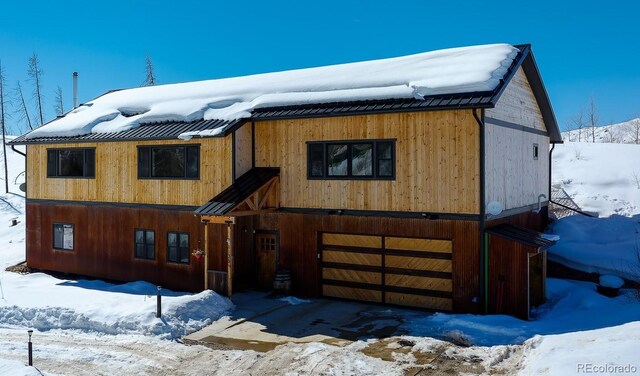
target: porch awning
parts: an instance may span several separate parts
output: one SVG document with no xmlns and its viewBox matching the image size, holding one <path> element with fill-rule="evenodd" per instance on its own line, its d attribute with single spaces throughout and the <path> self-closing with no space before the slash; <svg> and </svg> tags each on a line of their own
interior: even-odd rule
<svg viewBox="0 0 640 376">
<path fill-rule="evenodd" d="M 271 168 L 257 167 L 250 170 L 241 176 L 230 186 L 203 205 L 194 211 L 197 215 L 208 216 L 223 216 L 230 215 L 233 210 L 236 209 L 244 203 L 250 206 L 254 205 L 253 209 L 258 212 L 262 207 L 260 200 L 256 202 L 247 203 L 252 196 L 256 196 L 262 189 L 272 182 L 275 178 L 279 177 L 279 168 Z M 267 187 L 266 192 L 270 188 Z"/>
<path fill-rule="evenodd" d="M 544 238 L 541 233 L 528 229 L 508 224 L 502 224 L 488 229 L 487 228 L 486 232 L 506 239 L 511 240 L 524 245 L 535 249 L 538 251 L 544 251 L 556 242 Z"/>
</svg>

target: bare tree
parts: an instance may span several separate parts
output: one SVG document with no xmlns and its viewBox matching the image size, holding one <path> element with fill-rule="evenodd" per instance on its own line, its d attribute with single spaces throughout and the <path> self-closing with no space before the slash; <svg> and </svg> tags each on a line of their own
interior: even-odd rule
<svg viewBox="0 0 640 376">
<path fill-rule="evenodd" d="M 592 142 L 595 143 L 595 131 L 599 120 L 598 116 L 598 112 L 594 97 L 592 96 L 590 99 L 589 104 L 587 108 L 587 118 L 588 126 L 590 127 L 591 133 Z"/>
<path fill-rule="evenodd" d="M 640 144 L 640 118 L 636 118 L 630 122 L 631 131 L 633 139 L 634 144 Z"/>
<path fill-rule="evenodd" d="M 569 134 L 569 141 L 576 141 L 575 134 L 574 132 L 577 131 L 577 141 L 580 142 L 582 141 L 582 136 L 583 130 L 586 124 L 585 120 L 584 111 L 583 109 L 580 109 L 575 115 L 570 118 L 569 126 L 571 130 Z M 571 135 L 573 134 L 573 140 Z"/>
<path fill-rule="evenodd" d="M 55 99 L 54 108 L 56 115 L 60 116 L 64 114 L 63 93 L 61 88 L 58 84 L 55 94 Z"/>
<path fill-rule="evenodd" d="M 31 121 L 21 85 L 19 80 L 16 85 L 15 91 L 14 93 L 15 99 L 18 103 L 17 107 L 16 112 L 19 116 L 19 121 L 26 120 L 28 126 L 30 130 L 33 130 L 32 122 Z"/>
<path fill-rule="evenodd" d="M 149 55 L 147 53 L 146 60 L 145 70 L 146 72 L 146 77 L 141 86 L 152 86 L 156 85 L 157 81 L 154 71 L 154 66 L 152 61 Z"/>
<path fill-rule="evenodd" d="M 42 78 L 43 72 L 40 66 L 40 62 L 38 57 L 36 53 L 32 53 L 34 54 L 29 58 L 28 71 L 28 75 L 34 86 L 33 91 L 34 89 L 33 95 L 36 102 L 38 114 L 39 114 L 40 125 L 44 124 L 44 119 L 42 103 Z"/>
<path fill-rule="evenodd" d="M 5 107 L 4 88 L 4 84 L 5 80 L 3 67 L 0 60 L 0 123 L 2 130 L 3 155 L 4 163 L 5 189 L 6 193 L 10 192 L 9 191 L 8 180 L 9 182 L 8 173 L 7 155 L 6 148 L 6 126 Z"/>
</svg>

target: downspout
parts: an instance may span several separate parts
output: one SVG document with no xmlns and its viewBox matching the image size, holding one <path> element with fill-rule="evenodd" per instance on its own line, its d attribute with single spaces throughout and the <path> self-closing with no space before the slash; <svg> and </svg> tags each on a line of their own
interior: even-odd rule
<svg viewBox="0 0 640 376">
<path fill-rule="evenodd" d="M 479 117 L 476 107 L 472 111 L 475 119 L 479 126 L 479 196 L 479 245 L 480 257 L 479 290 L 479 301 L 482 305 L 485 313 L 487 312 L 488 278 L 488 272 L 486 269 L 488 265 L 486 256 L 487 248 L 485 241 L 485 155 L 485 134 L 484 109 Z"/>
<path fill-rule="evenodd" d="M 26 154 L 20 151 L 15 148 L 15 145 L 11 145 L 11 149 L 15 152 L 25 157 L 26 159 Z"/>
<path fill-rule="evenodd" d="M 552 156 L 556 143 L 551 143 L 551 148 L 549 152 L 549 167 L 548 176 L 549 174 L 548 180 L 549 178 L 548 185 L 548 199 L 549 203 L 551 202 L 552 198 L 551 194 L 552 192 Z"/>
</svg>

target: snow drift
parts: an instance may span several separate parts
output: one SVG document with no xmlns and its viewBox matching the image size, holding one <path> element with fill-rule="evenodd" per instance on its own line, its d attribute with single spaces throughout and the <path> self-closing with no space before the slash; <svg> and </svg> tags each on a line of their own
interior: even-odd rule
<svg viewBox="0 0 640 376">
<path fill-rule="evenodd" d="M 11 328 L 27 327 L 42 331 L 54 329 L 68 329 L 109 334 L 137 334 L 152 335 L 168 339 L 175 339 L 202 328 L 229 312 L 234 307 L 231 302 L 212 291 L 207 291 L 196 294 L 178 293 L 163 289 L 162 308 L 162 318 L 156 318 L 156 286 L 146 282 L 135 282 L 117 285 L 97 280 L 61 280 L 42 273 L 19 275 L 12 273 L 5 273 L 1 280 L 3 295 L 0 301 L 0 327 Z"/>
</svg>

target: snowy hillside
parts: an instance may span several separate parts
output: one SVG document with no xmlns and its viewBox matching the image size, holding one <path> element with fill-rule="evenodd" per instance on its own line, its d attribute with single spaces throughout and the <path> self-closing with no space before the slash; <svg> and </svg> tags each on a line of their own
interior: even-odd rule
<svg viewBox="0 0 640 376">
<path fill-rule="evenodd" d="M 640 118 L 636 118 L 625 122 L 598 127 L 593 130 L 590 128 L 585 128 L 578 130 L 574 130 L 562 132 L 562 136 L 565 142 L 592 142 L 594 135 L 595 137 L 595 142 L 602 143 L 627 143 L 640 144 Z"/>
<path fill-rule="evenodd" d="M 632 216 L 640 213 L 640 145 L 630 144 L 588 143 L 568 143 L 556 145 L 553 155 L 553 167 L 552 180 L 553 184 L 559 184 L 583 210 L 597 212 L 600 217 L 606 217 L 616 214 L 626 216 Z"/>
</svg>

